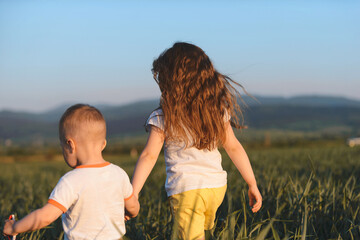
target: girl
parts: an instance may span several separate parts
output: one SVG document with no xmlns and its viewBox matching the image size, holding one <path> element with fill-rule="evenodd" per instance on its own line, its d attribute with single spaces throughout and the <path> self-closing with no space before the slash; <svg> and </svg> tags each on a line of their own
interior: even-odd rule
<svg viewBox="0 0 360 240">
<path fill-rule="evenodd" d="M 227 174 L 221 167 L 221 156 L 217 148 L 221 144 L 249 186 L 248 193 L 253 212 L 257 212 L 261 208 L 262 200 L 248 157 L 242 146 L 235 137 L 231 126 L 230 119 L 238 121 L 237 113 L 242 113 L 236 99 L 240 96 L 231 83 L 241 86 L 215 70 L 209 58 L 202 49 L 189 43 L 177 42 L 169 49 L 163 52 L 153 63 L 153 75 L 161 91 L 160 107 L 151 113 L 146 123 L 146 130 L 150 132 L 146 145 L 137 162 L 132 181 L 135 196 L 137 197 L 156 162 L 164 142 L 164 151 L 167 177 L 165 186 L 175 220 L 178 237 L 182 239 L 204 239 L 204 230 L 211 229 L 214 225 L 216 211 L 223 200 L 227 184 Z"/>
</svg>

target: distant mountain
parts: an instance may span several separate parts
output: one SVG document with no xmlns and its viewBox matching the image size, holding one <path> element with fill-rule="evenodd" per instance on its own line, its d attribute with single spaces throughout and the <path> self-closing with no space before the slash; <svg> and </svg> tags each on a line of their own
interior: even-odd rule
<svg viewBox="0 0 360 240">
<path fill-rule="evenodd" d="M 336 128 L 343 127 L 355 132 L 359 132 L 360 122 L 360 101 L 353 100 L 339 97 L 305 96 L 301 96 L 289 98 L 273 97 L 255 96 L 256 100 L 246 95 L 243 99 L 248 105 L 244 109 L 244 114 L 245 124 L 251 128 L 262 129 L 283 129 L 288 130 L 311 131 L 319 130 L 327 128 Z M 11 139 L 14 141 L 21 141 L 50 140 L 57 139 L 57 124 L 61 115 L 70 104 L 66 104 L 42 113 L 33 114 L 35 113 L 0 111 L 0 143 L 6 139 Z M 119 106 L 103 105 L 96 105 L 102 112 L 107 122 L 108 132 L 109 138 L 113 137 L 138 134 L 144 133 L 144 125 L 147 118 L 151 112 L 159 106 L 159 100 L 147 100 Z"/>
<path fill-rule="evenodd" d="M 360 107 L 360 101 L 358 100 L 349 99 L 344 97 L 322 96 L 315 96 L 317 95 L 309 96 L 298 96 L 286 98 L 284 97 L 274 97 L 256 96 L 255 94 L 254 98 L 247 96 L 243 97 L 245 103 L 251 106 L 256 105 L 276 105 L 309 106 L 316 107 L 323 106 L 334 107 L 338 106 L 345 107 Z"/>
<path fill-rule="evenodd" d="M 297 131 L 315 131 L 323 129 L 336 128 L 347 128 L 354 132 L 360 132 L 360 107 L 336 106 L 319 106 L 279 105 L 266 105 L 262 106 L 253 106 L 247 109 L 244 114 L 245 116 L 245 123 L 253 128 L 268 129 L 299 130 Z"/>
<path fill-rule="evenodd" d="M 38 114 L 22 113 L 16 113 L 5 111 L 2 112 L 0 112 L 0 146 L 3 139 L 4 140 L 9 139 L 17 141 L 34 141 L 38 139 L 48 139 L 55 138 L 57 133 L 57 124 L 54 122 L 44 122 Z"/>
<path fill-rule="evenodd" d="M 9 139 L 16 141 L 25 142 L 30 141 L 49 140 L 57 139 L 58 131 L 58 123 L 59 119 L 63 113 L 71 104 L 63 104 L 51 110 L 41 113 L 18 112 L 6 111 L 0 111 L 0 146 L 2 141 Z M 148 116 L 153 110 L 159 106 L 159 100 L 151 100 L 147 101 L 141 101 L 121 106 L 101 105 L 95 105 L 103 114 L 107 122 L 108 136 L 111 137 L 137 134 L 145 132 L 143 127 Z"/>
</svg>

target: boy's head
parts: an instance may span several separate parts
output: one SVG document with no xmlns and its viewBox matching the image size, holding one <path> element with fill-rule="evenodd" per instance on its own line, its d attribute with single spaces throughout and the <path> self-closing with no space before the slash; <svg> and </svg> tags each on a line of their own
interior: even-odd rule
<svg viewBox="0 0 360 240">
<path fill-rule="evenodd" d="M 68 108 L 62 116 L 59 122 L 59 136 L 62 148 L 63 148 L 65 160 L 68 162 L 68 160 L 65 153 L 66 149 L 70 149 L 69 151 L 73 148 L 77 150 L 81 150 L 87 148 L 102 151 L 105 146 L 106 142 L 106 124 L 103 116 L 99 110 L 89 105 L 83 104 L 77 104 Z"/>
</svg>

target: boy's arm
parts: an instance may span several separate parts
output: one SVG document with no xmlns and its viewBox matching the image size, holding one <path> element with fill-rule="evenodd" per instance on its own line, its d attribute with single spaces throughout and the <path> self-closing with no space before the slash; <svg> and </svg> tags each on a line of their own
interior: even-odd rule
<svg viewBox="0 0 360 240">
<path fill-rule="evenodd" d="M 133 218 L 137 216 L 139 212 L 140 208 L 140 205 L 137 198 L 133 194 L 130 198 L 125 200 L 125 220 L 130 220 L 128 219 Z"/>
<path fill-rule="evenodd" d="M 249 187 L 249 193 L 248 191 L 250 202 L 250 206 L 253 206 L 252 211 L 257 212 L 261 207 L 262 202 L 262 198 L 257 186 L 256 180 L 253 171 L 248 157 L 244 149 L 240 143 L 237 139 L 229 122 L 226 122 L 226 139 L 223 145 L 225 150 L 240 173 L 248 185 Z M 254 200 L 257 202 L 254 204 Z"/>
<path fill-rule="evenodd" d="M 14 220 L 6 220 L 5 222 L 3 233 L 7 235 L 15 235 L 19 233 L 40 229 L 50 224 L 56 220 L 63 212 L 58 208 L 51 204 L 47 203 L 45 206 L 32 212 L 20 220 L 15 222 Z"/>
<path fill-rule="evenodd" d="M 140 156 L 137 162 L 134 172 L 132 180 L 133 189 L 135 197 L 138 198 L 138 195 L 142 188 L 145 182 L 153 168 L 156 162 L 162 148 L 164 141 L 164 134 L 162 130 L 154 126 L 151 126 L 149 136 L 146 143 L 145 147 Z"/>
</svg>

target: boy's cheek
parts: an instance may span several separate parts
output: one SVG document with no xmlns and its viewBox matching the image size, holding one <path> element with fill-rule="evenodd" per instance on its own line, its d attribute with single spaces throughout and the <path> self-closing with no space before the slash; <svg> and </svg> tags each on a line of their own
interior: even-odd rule
<svg viewBox="0 0 360 240">
<path fill-rule="evenodd" d="M 67 163 L 69 167 L 74 168 L 77 166 L 77 160 L 75 156 L 69 155 L 65 155 L 64 153 L 64 158 L 66 163 Z"/>
</svg>

